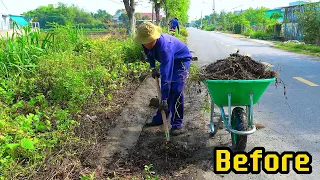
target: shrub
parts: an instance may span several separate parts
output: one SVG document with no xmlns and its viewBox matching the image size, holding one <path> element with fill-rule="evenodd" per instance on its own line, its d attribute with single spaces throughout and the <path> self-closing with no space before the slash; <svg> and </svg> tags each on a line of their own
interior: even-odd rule
<svg viewBox="0 0 320 180">
<path fill-rule="evenodd" d="M 188 32 L 186 28 L 184 27 L 180 27 L 180 34 L 185 37 L 189 36 L 188 35 Z"/>
<path fill-rule="evenodd" d="M 216 26 L 212 25 L 207 25 L 209 26 L 205 26 L 204 29 L 204 30 L 209 31 L 214 31 L 218 28 Z"/>
<path fill-rule="evenodd" d="M 252 36 L 254 32 L 251 28 L 247 28 L 243 34 L 246 36 Z"/>
<path fill-rule="evenodd" d="M 263 31 L 255 31 L 254 33 L 253 31 L 252 38 L 256 39 L 260 39 L 264 40 L 271 39 L 272 38 L 272 34 L 269 34 Z"/>
</svg>

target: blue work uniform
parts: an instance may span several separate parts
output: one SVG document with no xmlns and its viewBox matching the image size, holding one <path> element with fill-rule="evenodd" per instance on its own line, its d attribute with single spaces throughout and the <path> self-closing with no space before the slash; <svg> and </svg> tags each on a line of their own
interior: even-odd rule
<svg viewBox="0 0 320 180">
<path fill-rule="evenodd" d="M 181 41 L 175 37 L 167 34 L 162 34 L 154 46 L 150 51 L 143 46 L 145 52 L 148 58 L 150 64 L 150 68 L 155 68 L 156 60 L 160 62 L 161 88 L 162 100 L 167 100 L 168 104 L 168 108 L 170 112 L 166 112 L 167 118 L 171 113 L 171 123 L 172 129 L 178 129 L 182 128 L 184 108 L 184 94 L 183 92 L 185 81 L 188 76 L 192 56 L 187 46 Z M 152 120 L 154 124 L 160 125 L 163 124 L 161 114 L 159 110 Z"/>
<path fill-rule="evenodd" d="M 179 25 L 179 23 L 177 19 L 172 19 L 170 22 L 170 30 L 174 30 L 175 31 L 177 27 L 178 31 L 179 32 L 180 32 Z"/>
</svg>

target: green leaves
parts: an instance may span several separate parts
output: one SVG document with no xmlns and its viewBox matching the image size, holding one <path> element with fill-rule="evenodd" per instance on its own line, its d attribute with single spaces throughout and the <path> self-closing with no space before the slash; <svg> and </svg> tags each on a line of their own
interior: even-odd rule
<svg viewBox="0 0 320 180">
<path fill-rule="evenodd" d="M 169 17 L 166 18 L 171 18 L 176 17 L 180 20 L 178 21 L 183 24 L 188 22 L 188 12 L 190 5 L 190 0 L 178 0 L 180 1 L 174 0 L 162 0 L 163 3 L 162 8 L 165 10 L 163 11 L 167 11 Z"/>
<path fill-rule="evenodd" d="M 7 144 L 6 145 L 5 144 L 6 148 L 13 150 L 17 148 L 17 146 L 18 148 L 20 144 L 14 143 L 12 144 Z"/>
<path fill-rule="evenodd" d="M 20 140 L 20 143 L 10 143 L 5 145 L 6 148 L 12 150 L 14 150 L 20 146 L 21 147 L 24 149 L 31 150 L 35 150 L 34 142 L 30 139 L 28 138 L 24 138 Z"/>
<path fill-rule="evenodd" d="M 320 3 L 309 3 L 311 4 L 304 5 L 304 11 L 295 10 L 298 17 L 298 21 L 301 26 L 301 29 L 303 34 L 303 38 L 306 43 L 313 44 L 317 44 L 319 47 L 320 43 L 320 30 L 319 32 L 320 26 L 320 10 L 319 12 L 320 7 Z"/>
<path fill-rule="evenodd" d="M 32 140 L 27 138 L 23 138 L 20 143 L 21 147 L 25 149 L 31 150 L 35 150 L 34 144 Z"/>
</svg>

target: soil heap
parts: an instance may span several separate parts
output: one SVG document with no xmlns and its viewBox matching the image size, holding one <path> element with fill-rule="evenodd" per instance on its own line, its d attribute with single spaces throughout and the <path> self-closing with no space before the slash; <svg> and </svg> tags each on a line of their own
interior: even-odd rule
<svg viewBox="0 0 320 180">
<path fill-rule="evenodd" d="M 268 70 L 266 65 L 252 59 L 248 56 L 244 56 L 239 54 L 238 50 L 237 53 L 230 54 L 230 57 L 225 59 L 219 60 L 213 63 L 203 67 L 200 72 L 200 79 L 203 80 L 209 79 L 210 80 L 250 80 L 263 79 L 276 78 L 277 74 L 276 71 Z"/>
</svg>

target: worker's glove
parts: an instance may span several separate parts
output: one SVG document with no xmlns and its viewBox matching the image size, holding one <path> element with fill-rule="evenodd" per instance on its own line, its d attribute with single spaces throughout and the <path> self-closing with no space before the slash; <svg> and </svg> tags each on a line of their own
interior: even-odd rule
<svg viewBox="0 0 320 180">
<path fill-rule="evenodd" d="M 160 113 L 162 111 L 168 112 L 168 105 L 166 100 L 162 100 L 159 105 L 159 109 Z"/>
<path fill-rule="evenodd" d="M 158 70 L 155 68 L 152 70 L 152 76 L 155 80 L 155 78 L 160 78 L 160 74 Z"/>
</svg>

